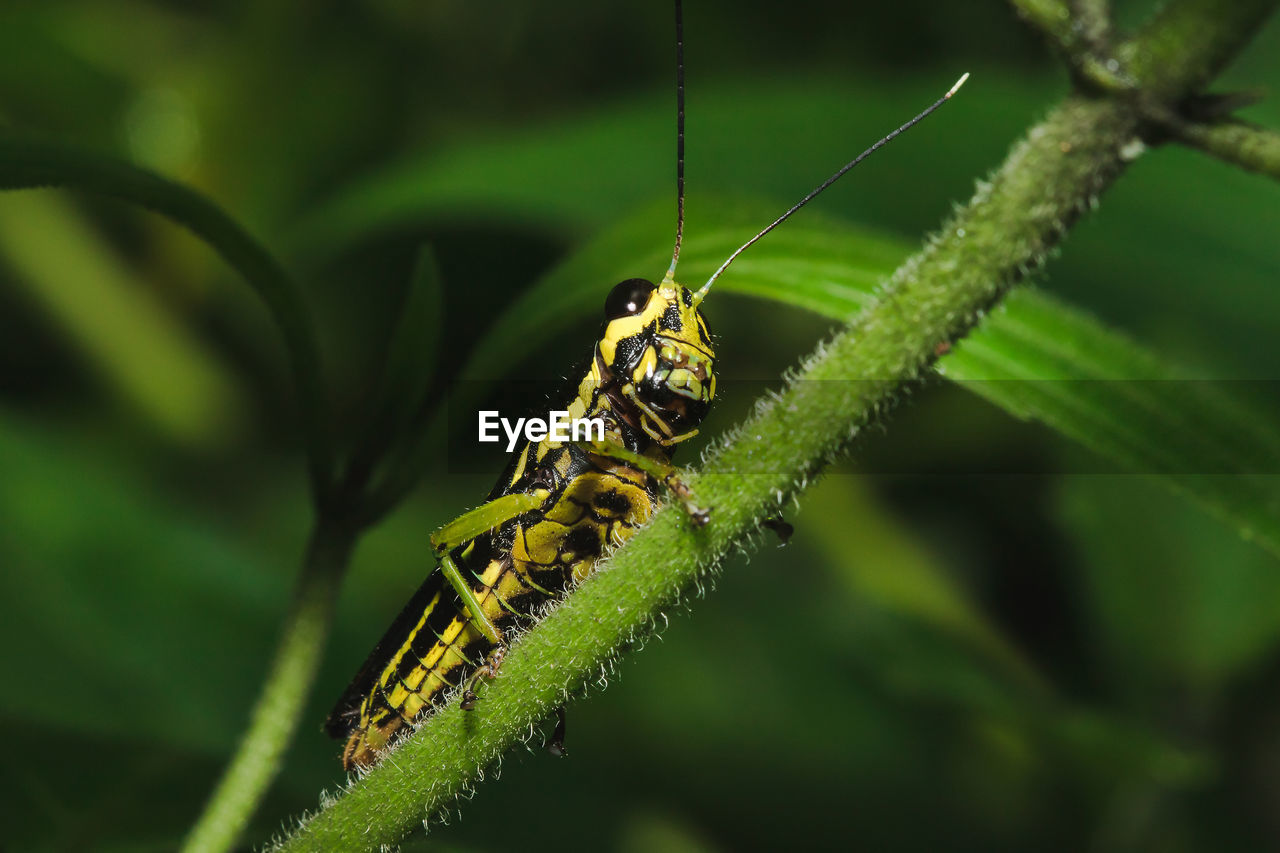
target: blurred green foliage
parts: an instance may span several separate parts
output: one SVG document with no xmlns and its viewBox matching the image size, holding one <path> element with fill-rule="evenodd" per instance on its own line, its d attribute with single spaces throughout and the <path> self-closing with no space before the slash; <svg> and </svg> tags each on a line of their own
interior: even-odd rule
<svg viewBox="0 0 1280 853">
<path fill-rule="evenodd" d="M 739 849 L 807 845 L 1212 849 L 1277 846 L 1280 589 L 1274 558 L 1188 504 L 954 388 L 931 384 L 804 501 L 793 545 L 728 565 L 714 592 L 622 668 L 625 679 L 569 710 L 568 761 L 519 753 L 431 843 L 467 850 L 512 848 Z M 6 849 L 170 849 L 192 821 L 242 727 L 283 614 L 307 522 L 305 485 L 282 353 L 260 309 L 208 250 L 170 224 L 115 204 L 60 193 L 0 197 L 0 630 L 7 747 L 0 765 Z M 273 3 L 10 0 L 0 11 L 0 125 L 122 155 L 204 190 L 285 256 L 319 308 L 334 393 L 348 431 L 359 431 L 420 244 L 433 245 L 445 290 L 439 365 L 455 373 L 498 314 L 571 249 L 626 215 L 672 197 L 670 9 L 660 4 Z M 690 246 L 713 229 L 698 202 L 718 193 L 788 202 L 966 70 L 975 74 L 961 101 L 822 199 L 822 210 L 885 233 L 878 258 L 919 237 L 1002 156 L 1011 139 L 1066 89 L 1053 60 L 1001 3 L 777 4 L 692 2 L 688 14 Z M 1130 334 L 1191 375 L 1231 386 L 1275 416 L 1280 323 L 1274 184 L 1172 147 L 1142 160 L 1075 232 L 1044 286 Z M 336 747 L 318 731 L 328 706 L 426 570 L 427 531 L 486 494 L 493 478 L 451 470 L 443 446 L 422 489 L 359 547 L 322 681 L 280 782 L 253 824 L 259 842 L 341 780 Z M 830 325 L 811 315 L 725 294 L 708 304 L 727 379 L 773 380 Z M 491 344 L 479 355 L 497 372 L 555 383 L 587 354 L 594 322 L 533 346 Z M 1225 88 L 1280 85 L 1280 34 L 1272 26 L 1222 81 Z M 1280 104 L 1264 100 L 1244 116 L 1280 128 Z M 727 398 L 714 423 L 733 424 L 751 397 Z M 666 246 L 655 246 L 654 267 L 621 274 L 658 276 Z"/>
</svg>

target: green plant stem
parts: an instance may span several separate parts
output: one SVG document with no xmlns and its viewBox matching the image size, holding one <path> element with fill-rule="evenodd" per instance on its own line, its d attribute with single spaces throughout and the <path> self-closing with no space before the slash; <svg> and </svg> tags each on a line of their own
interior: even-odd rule
<svg viewBox="0 0 1280 853">
<path fill-rule="evenodd" d="M 0 139 L 0 190 L 60 187 L 90 192 L 125 201 L 153 211 L 181 225 L 212 247 L 260 295 L 283 339 L 300 399 L 300 426 L 305 437 L 312 490 L 318 504 L 324 504 L 331 489 L 334 473 L 318 343 L 311 313 L 297 285 L 268 251 L 213 202 L 194 190 L 116 159 L 61 147 L 42 140 Z"/>
<path fill-rule="evenodd" d="M 1241 168 L 1261 174 L 1280 181 L 1280 133 L 1242 122 L 1224 122 L 1217 124 L 1179 124 L 1168 127 L 1174 135 L 1181 142 Z"/>
<path fill-rule="evenodd" d="M 1044 33 L 1066 60 L 1077 80 L 1106 92 L 1122 92 L 1132 88 L 1133 81 L 1099 54 L 1103 39 L 1110 29 L 1109 12 L 1106 3 L 1099 0 L 1078 0 L 1074 5 L 1058 0 L 1009 0 L 1020 17 Z"/>
<path fill-rule="evenodd" d="M 1213 78 L 1255 34 L 1275 8 L 1275 0 L 1177 0 L 1164 4 L 1137 36 L 1120 46 L 1116 53 L 1148 99 L 1173 100 L 1196 92 Z"/>
<path fill-rule="evenodd" d="M 1096 49 L 1104 48 L 1110 41 L 1113 26 L 1110 0 L 1071 0 L 1071 8 L 1082 39 Z"/>
<path fill-rule="evenodd" d="M 706 573 L 759 524 L 793 496 L 866 425 L 891 406 L 902 389 L 931 366 L 940 347 L 964 335 L 1007 290 L 1038 266 L 1081 213 L 1090 208 L 1142 147 L 1137 143 L 1140 120 L 1132 103 L 1072 96 L 1056 108 L 1016 146 L 1000 169 L 921 251 L 898 269 L 881 295 L 846 330 L 813 355 L 783 393 L 762 401 L 756 414 L 715 451 L 690 485 L 715 514 L 710 526 L 694 530 L 679 510 L 664 510 L 554 612 L 517 642 L 474 711 L 463 713 L 455 702 L 427 720 L 397 751 L 301 826 L 282 846 L 288 850 L 366 849 L 397 842 L 424 819 L 455 802 L 507 748 L 595 677 L 605 675 L 621 651 L 650 632 L 662 613 L 705 579 Z M 1143 56 L 1165 54 L 1173 65 L 1144 65 L 1142 80 L 1164 95 L 1177 96 L 1201 84 L 1256 30 L 1276 3 L 1241 0 L 1230 15 L 1200 0 L 1173 3 L 1146 32 L 1164 43 L 1172 29 L 1185 35 L 1184 51 L 1134 49 Z M 1197 27 L 1186 29 L 1184 7 L 1202 14 Z"/>
<path fill-rule="evenodd" d="M 1071 20 L 1071 7 L 1062 0 L 1009 0 L 1009 3 L 1022 18 L 1061 45 L 1070 38 Z"/>
<path fill-rule="evenodd" d="M 348 528 L 320 521 L 309 541 L 291 610 L 285 622 L 284 631 L 247 729 L 233 758 L 183 845 L 185 853 L 211 853 L 232 849 L 278 771 L 281 760 L 294 735 L 327 643 L 338 588 L 356 538 Z"/>
<path fill-rule="evenodd" d="M 1010 4 L 1023 19 L 1046 34 L 1058 45 L 1065 48 L 1075 36 L 1071 33 L 1072 15 L 1070 7 L 1062 0 L 1010 0 Z"/>
</svg>

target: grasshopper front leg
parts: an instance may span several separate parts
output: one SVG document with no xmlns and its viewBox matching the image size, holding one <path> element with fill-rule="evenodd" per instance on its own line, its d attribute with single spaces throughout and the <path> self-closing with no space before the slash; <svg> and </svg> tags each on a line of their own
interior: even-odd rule
<svg viewBox="0 0 1280 853">
<path fill-rule="evenodd" d="M 623 462 L 647 474 L 671 492 L 684 508 L 694 526 L 701 527 L 709 521 L 711 512 L 710 508 L 703 508 L 697 505 L 692 491 L 684 482 L 677 467 L 632 451 L 618 444 L 602 440 L 596 440 L 587 444 L 593 453 Z"/>
<path fill-rule="evenodd" d="M 506 523 L 525 513 L 543 507 L 551 495 L 548 490 L 539 489 L 531 493 L 518 493 L 502 496 L 465 513 L 442 527 L 432 535 L 430 541 L 441 571 L 459 597 L 478 630 L 495 647 L 486 664 L 476 675 L 487 672 L 491 678 L 495 676 L 505 653 L 506 646 L 501 632 L 486 613 L 476 597 L 473 589 L 463 576 L 451 552 L 485 534 L 496 530 Z M 464 709 L 474 702 L 474 694 L 469 686 L 464 697 Z"/>
</svg>

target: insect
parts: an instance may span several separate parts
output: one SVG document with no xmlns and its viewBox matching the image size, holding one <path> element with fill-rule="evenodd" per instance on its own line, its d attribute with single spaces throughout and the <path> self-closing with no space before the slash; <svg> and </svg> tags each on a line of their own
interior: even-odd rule
<svg viewBox="0 0 1280 853">
<path fill-rule="evenodd" d="M 346 739 L 342 763 L 349 770 L 373 765 L 386 748 L 455 692 L 464 691 L 463 708 L 475 703 L 471 687 L 479 676 L 496 674 L 510 638 L 537 620 L 537 614 L 594 571 L 603 555 L 632 536 L 668 495 L 682 504 L 694 526 L 710 522 L 712 509 L 700 506 L 671 462 L 676 447 L 696 434 L 716 395 L 715 347 L 701 308 L 714 282 L 739 255 L 875 151 L 940 107 L 965 82 L 966 74 L 942 98 L 857 156 L 736 250 L 696 292 L 675 281 L 684 224 L 684 90 L 682 9 L 675 2 L 677 70 L 677 224 L 672 263 L 657 285 L 640 277 L 613 286 L 604 303 L 605 325 L 568 413 L 571 418 L 601 418 L 605 425 L 603 441 L 530 441 L 517 451 L 484 504 L 441 527 L 429 538 L 439 571 L 431 573 L 383 636 L 328 718 L 325 729 L 333 737 Z"/>
</svg>

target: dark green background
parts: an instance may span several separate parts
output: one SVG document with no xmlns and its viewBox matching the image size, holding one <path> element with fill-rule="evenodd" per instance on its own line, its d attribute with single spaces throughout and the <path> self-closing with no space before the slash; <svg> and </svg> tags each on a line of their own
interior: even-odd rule
<svg viewBox="0 0 1280 853">
<path fill-rule="evenodd" d="M 1272 558 L 1147 478 L 1119 473 L 1043 428 L 1018 422 L 955 387 L 930 384 L 803 501 L 792 546 L 729 562 L 713 590 L 569 715 L 568 760 L 518 750 L 434 842 L 449 849 L 726 850 L 836 844 L 869 848 L 1268 849 L 1280 843 L 1280 575 Z M 308 520 L 304 478 L 280 350 L 258 305 L 210 252 L 169 224 L 108 202 L 49 192 L 0 195 L 0 627 L 3 740 L 0 780 L 5 849 L 171 849 L 193 819 L 243 726 L 282 618 Z M 445 364 L 451 370 L 506 302 L 593 233 L 672 192 L 672 15 L 665 3 L 205 2 L 10 0 L 0 7 L 0 124 L 135 160 L 206 191 L 284 257 L 317 304 L 344 424 L 359 424 L 370 372 L 421 241 L 434 243 L 447 285 Z M 787 203 L 970 70 L 974 77 L 957 102 L 822 198 L 822 210 L 912 242 L 928 231 L 1068 87 L 1058 64 L 1003 3 L 694 2 L 687 11 L 689 236 L 698 239 L 700 194 L 732 193 Z M 1077 229 L 1041 283 L 1206 380 L 1227 382 L 1276 412 L 1280 265 L 1276 186 L 1184 149 L 1144 157 Z M 486 493 L 493 480 L 442 458 L 409 503 L 359 547 L 320 682 L 285 770 L 249 835 L 259 843 L 341 781 L 337 747 L 319 731 L 327 707 L 428 568 L 427 533 Z M 755 394 L 826 332 L 827 322 L 735 296 L 708 302 L 729 392 L 713 426 L 732 424 Z M 594 321 L 528 355 L 512 342 L 511 374 L 556 381 L 589 351 Z M 1280 85 L 1280 32 L 1272 26 L 1220 82 L 1225 89 Z M 1243 114 L 1280 128 L 1280 106 L 1270 99 Z M 1140 21 L 1147 3 L 1118 3 L 1123 20 Z"/>
</svg>

